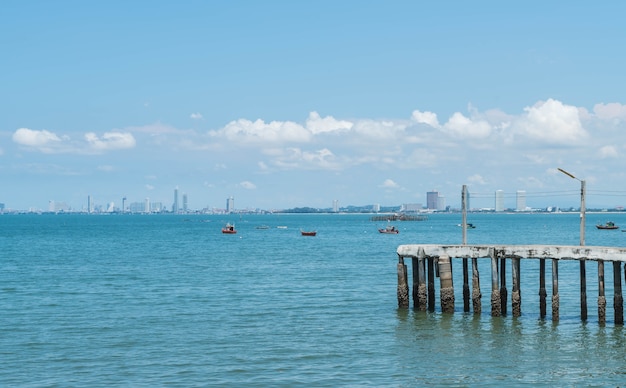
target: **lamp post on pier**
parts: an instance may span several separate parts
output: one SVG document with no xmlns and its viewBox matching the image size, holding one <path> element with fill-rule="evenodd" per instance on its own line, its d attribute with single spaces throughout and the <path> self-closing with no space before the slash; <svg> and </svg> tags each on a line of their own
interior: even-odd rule
<svg viewBox="0 0 626 388">
<path fill-rule="evenodd" d="M 578 180 L 581 184 L 580 226 L 580 245 L 585 246 L 585 204 L 586 184 L 585 180 L 581 180 L 572 174 L 558 167 L 559 171 L 573 179 Z M 581 319 L 586 321 L 587 317 L 586 288 L 586 274 L 585 261 L 580 259 L 580 275 L 581 287 L 580 285 L 581 293 Z"/>
</svg>

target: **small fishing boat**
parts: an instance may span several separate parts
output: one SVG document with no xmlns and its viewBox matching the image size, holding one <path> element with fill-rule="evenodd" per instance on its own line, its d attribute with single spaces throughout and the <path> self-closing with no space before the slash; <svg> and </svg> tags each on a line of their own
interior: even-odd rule
<svg viewBox="0 0 626 388">
<path fill-rule="evenodd" d="M 301 230 L 301 235 L 304 236 L 316 236 L 317 231 L 307 231 Z"/>
<path fill-rule="evenodd" d="M 379 233 L 388 234 L 398 234 L 399 232 L 399 231 L 395 226 L 389 225 L 385 228 L 378 229 Z"/>
<path fill-rule="evenodd" d="M 597 224 L 596 227 L 598 229 L 614 230 L 619 228 L 614 222 L 610 221 L 609 221 L 604 224 Z"/>
<path fill-rule="evenodd" d="M 222 229 L 222 233 L 225 234 L 236 234 L 237 232 L 235 228 L 234 224 L 227 223 Z"/>
<path fill-rule="evenodd" d="M 474 229 L 477 227 L 471 223 L 466 223 L 466 229 Z M 462 224 L 458 224 L 457 226 L 462 227 Z"/>
<path fill-rule="evenodd" d="M 271 228 L 267 225 L 260 225 L 255 227 L 257 228 L 255 229 L 261 229 L 263 230 Z"/>
</svg>

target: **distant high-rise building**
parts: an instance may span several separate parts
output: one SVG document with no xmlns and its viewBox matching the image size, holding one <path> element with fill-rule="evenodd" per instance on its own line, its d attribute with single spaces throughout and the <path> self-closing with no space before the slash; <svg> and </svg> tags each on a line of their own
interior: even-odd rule
<svg viewBox="0 0 626 388">
<path fill-rule="evenodd" d="M 438 203 L 439 193 L 436 191 L 429 191 L 431 192 L 427 192 L 427 209 L 432 210 L 437 210 L 438 208 Z"/>
<path fill-rule="evenodd" d="M 183 196 L 183 212 L 186 213 L 188 212 L 188 198 L 186 193 L 184 193 Z"/>
<path fill-rule="evenodd" d="M 147 197 L 145 200 L 145 204 L 144 208 L 146 213 L 150 213 L 151 208 L 150 205 L 150 199 Z"/>
<path fill-rule="evenodd" d="M 526 208 L 526 191 L 522 190 L 518 190 L 517 192 L 516 199 L 516 210 L 519 211 L 524 211 Z"/>
<path fill-rule="evenodd" d="M 87 201 L 88 199 L 88 204 L 87 209 L 88 213 L 92 213 L 93 211 L 93 205 L 91 197 L 91 195 L 88 195 Z"/>
<path fill-rule="evenodd" d="M 445 196 L 438 196 L 437 203 L 437 210 L 445 210 L 446 206 Z"/>
<path fill-rule="evenodd" d="M 408 212 L 418 212 L 422 210 L 422 204 L 420 203 L 407 203 L 401 205 L 401 211 Z"/>
<path fill-rule="evenodd" d="M 375 212 L 379 212 L 380 210 L 380 204 L 374 204 L 373 207 L 373 211 Z"/>
<path fill-rule="evenodd" d="M 504 211 L 504 191 L 502 190 L 496 190 L 495 195 L 495 210 L 496 212 L 500 212 Z"/>
<path fill-rule="evenodd" d="M 176 214 L 179 212 L 178 195 L 178 187 L 175 187 L 174 194 L 174 202 L 172 208 L 172 212 Z"/>
<path fill-rule="evenodd" d="M 227 200 L 226 205 L 226 212 L 229 213 L 233 212 L 234 210 L 234 197 L 230 196 Z"/>
<path fill-rule="evenodd" d="M 336 200 L 333 200 L 333 204 L 332 207 L 333 205 L 332 209 L 333 207 L 333 212 L 338 212 L 339 210 L 338 200 L 334 199 Z"/>
</svg>

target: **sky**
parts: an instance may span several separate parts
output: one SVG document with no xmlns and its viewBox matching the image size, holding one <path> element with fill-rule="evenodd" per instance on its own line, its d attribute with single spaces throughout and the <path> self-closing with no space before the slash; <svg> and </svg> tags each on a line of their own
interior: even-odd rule
<svg viewBox="0 0 626 388">
<path fill-rule="evenodd" d="M 506 207 L 515 207 L 515 191 L 525 189 L 528 207 L 580 205 L 580 183 L 556 170 L 560 167 L 586 183 L 588 207 L 626 206 L 626 139 L 626 22 L 626 2 L 538 1 L 304 1 L 56 1 L 6 0 L 0 5 L 0 201 L 8 209 L 47 209 L 49 201 L 63 202 L 75 209 L 86 208 L 88 195 L 98 205 L 150 201 L 172 206 L 175 187 L 187 195 L 190 209 L 225 208 L 227 197 L 234 196 L 236 209 L 330 208 L 336 199 L 340 206 L 426 204 L 426 192 L 437 190 L 449 206 L 460 207 L 462 186 L 467 184 L 473 207 L 494 207 L 494 191 L 504 190 Z"/>
</svg>

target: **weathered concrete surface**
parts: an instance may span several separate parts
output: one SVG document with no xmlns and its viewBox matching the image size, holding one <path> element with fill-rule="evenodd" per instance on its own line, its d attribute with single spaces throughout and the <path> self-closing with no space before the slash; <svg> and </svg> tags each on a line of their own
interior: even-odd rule
<svg viewBox="0 0 626 388">
<path fill-rule="evenodd" d="M 421 248 L 425 257 L 438 257 L 446 255 L 452 258 L 486 258 L 490 257 L 490 249 L 494 249 L 498 258 L 509 258 L 532 259 L 542 258 L 572 260 L 613 261 L 626 262 L 626 247 L 579 246 L 532 245 L 444 245 L 422 244 L 409 244 L 407 245 L 400 245 L 397 249 L 397 255 L 404 257 L 418 257 L 418 252 Z"/>
</svg>

